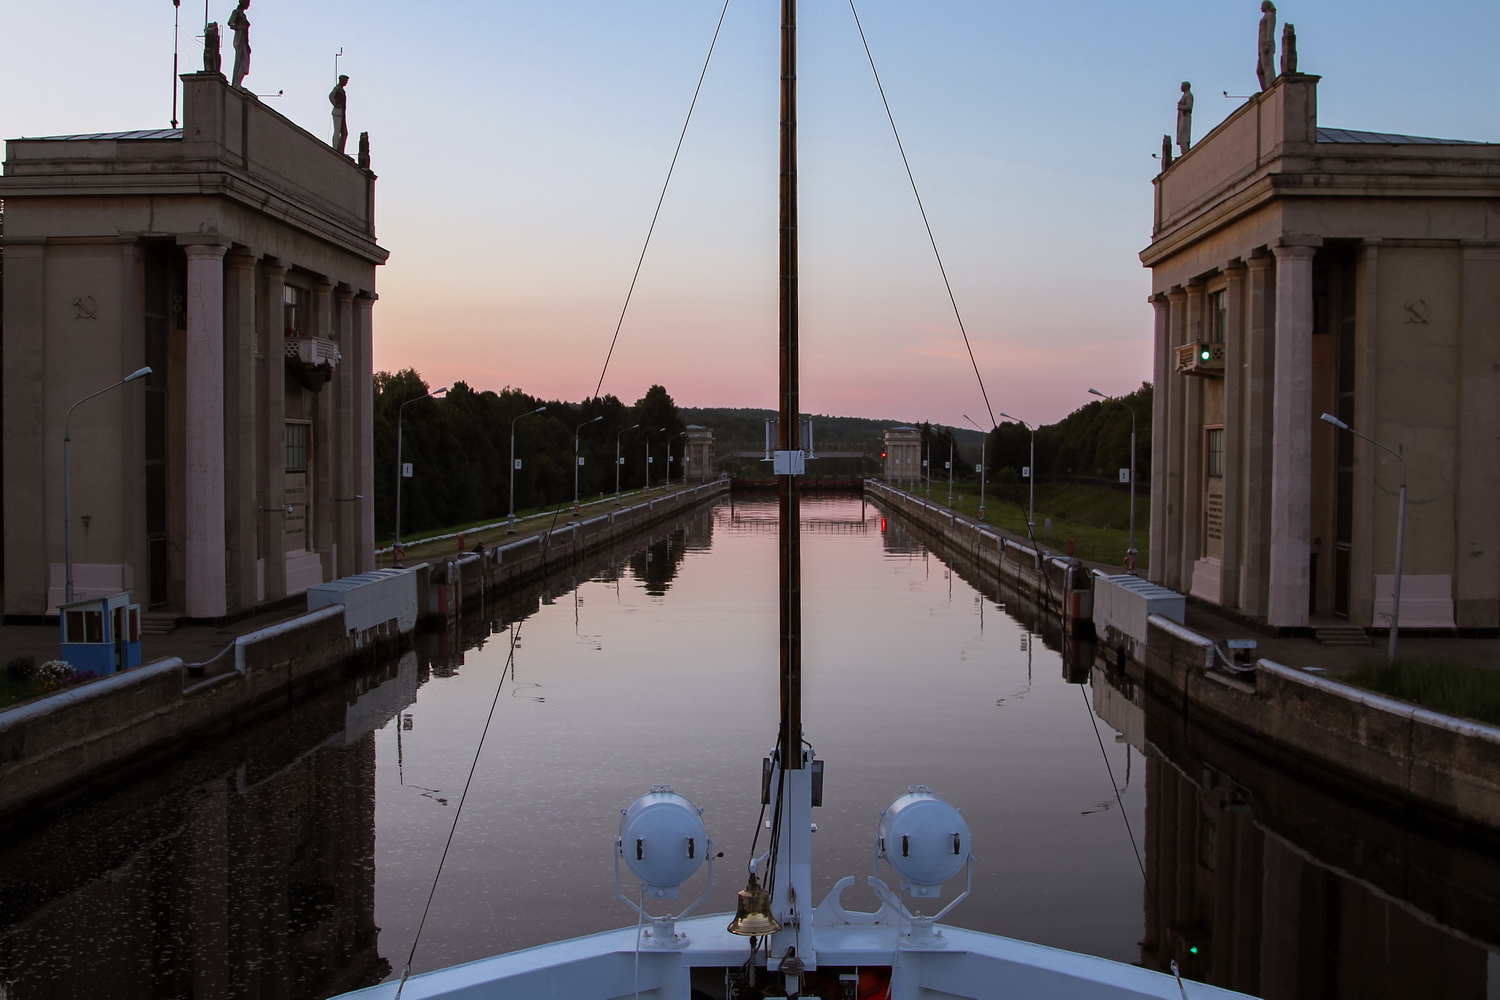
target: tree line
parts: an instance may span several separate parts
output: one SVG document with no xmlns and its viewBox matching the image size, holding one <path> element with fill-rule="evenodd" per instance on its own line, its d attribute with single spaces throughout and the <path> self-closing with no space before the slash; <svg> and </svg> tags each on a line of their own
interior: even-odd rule
<svg viewBox="0 0 1500 1000">
<path fill-rule="evenodd" d="M 394 536 L 399 418 L 400 463 L 412 465 L 412 475 L 401 482 L 401 532 L 404 537 L 463 524 L 503 519 L 508 514 L 512 474 L 516 510 L 572 502 L 575 486 L 575 435 L 580 463 L 576 468 L 579 497 L 588 500 L 615 491 L 617 471 L 620 490 L 636 490 L 667 477 L 666 455 L 670 442 L 672 479 L 681 479 L 685 425 L 676 405 L 663 386 L 653 385 L 631 406 L 609 394 L 576 404 L 537 398 L 517 388 L 477 391 L 460 380 L 439 397 L 414 369 L 374 374 L 373 412 L 376 532 L 381 538 Z M 510 467 L 513 429 L 517 470 Z M 624 464 L 616 465 L 617 446 Z"/>
<path fill-rule="evenodd" d="M 635 490 L 667 479 L 669 445 L 671 479 L 684 479 L 684 431 L 692 423 L 712 430 L 718 470 L 757 476 L 763 463 L 727 461 L 732 452 L 764 450 L 766 420 L 775 418 L 774 410 L 678 407 L 663 386 L 653 385 L 631 406 L 611 394 L 577 403 L 541 399 L 516 388 L 478 391 L 459 381 L 439 397 L 414 369 L 374 375 L 375 529 L 382 538 L 394 535 L 399 415 L 401 462 L 411 464 L 413 476 L 402 479 L 402 536 L 506 517 L 513 473 L 516 510 L 571 503 L 576 469 L 579 498 L 592 499 L 619 489 Z M 1132 413 L 1137 427 L 1136 483 L 1149 483 L 1153 386 L 1147 383 L 1117 401 L 1098 399 L 1035 432 L 1035 465 L 1038 477 L 1118 481 L 1118 470 L 1129 466 Z M 1032 433 L 1020 423 L 1003 422 L 988 433 L 918 422 L 821 416 L 813 417 L 815 450 L 881 454 L 885 430 L 902 425 L 919 428 L 934 479 L 945 479 L 951 453 L 955 480 L 978 480 L 975 466 L 983 455 L 990 484 L 1019 481 L 1022 469 L 1032 465 Z M 879 464 L 872 460 L 820 460 L 819 473 L 880 474 Z M 510 468 L 512 428 L 519 470 Z M 574 466 L 575 438 L 581 465 Z"/>
</svg>

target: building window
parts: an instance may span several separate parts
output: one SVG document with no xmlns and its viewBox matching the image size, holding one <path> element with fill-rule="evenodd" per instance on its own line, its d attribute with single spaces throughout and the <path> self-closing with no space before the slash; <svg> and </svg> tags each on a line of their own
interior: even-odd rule
<svg viewBox="0 0 1500 1000">
<path fill-rule="evenodd" d="M 1211 477 L 1222 477 L 1224 473 L 1224 428 L 1209 428 L 1206 433 L 1206 459 L 1207 475 Z"/>
<path fill-rule="evenodd" d="M 1221 343 L 1225 341 L 1227 325 L 1227 317 L 1226 292 L 1221 290 L 1208 295 L 1208 304 L 1209 342 Z"/>
<path fill-rule="evenodd" d="M 286 337 L 301 337 L 305 319 L 305 290 L 299 287 L 288 284 L 284 286 L 284 333 Z"/>
<path fill-rule="evenodd" d="M 287 423 L 285 427 L 285 471 L 289 473 L 306 472 L 308 467 L 308 439 L 309 425 L 304 423 Z"/>
</svg>

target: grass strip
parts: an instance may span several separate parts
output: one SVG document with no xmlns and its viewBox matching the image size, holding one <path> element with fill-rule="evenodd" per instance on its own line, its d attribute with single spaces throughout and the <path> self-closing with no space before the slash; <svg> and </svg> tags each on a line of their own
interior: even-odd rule
<svg viewBox="0 0 1500 1000">
<path fill-rule="evenodd" d="M 1468 667 L 1445 663 L 1429 663 L 1399 658 L 1393 662 L 1365 660 L 1355 672 L 1341 679 L 1366 689 L 1416 704 L 1441 713 L 1468 718 L 1494 725 L 1500 725 L 1500 671 Z"/>
</svg>

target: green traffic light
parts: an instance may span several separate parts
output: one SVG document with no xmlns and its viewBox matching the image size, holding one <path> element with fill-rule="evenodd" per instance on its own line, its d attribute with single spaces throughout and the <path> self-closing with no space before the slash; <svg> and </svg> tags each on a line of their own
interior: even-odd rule
<svg viewBox="0 0 1500 1000">
<path fill-rule="evenodd" d="M 1206 362 L 1211 360 L 1211 350 L 1209 346 L 1205 344 L 1206 345 L 1200 345 L 1200 360 Z"/>
<path fill-rule="evenodd" d="M 1199 954 L 1199 948 L 1196 946 L 1191 946 L 1189 949 L 1190 954 L 1195 955 Z"/>
</svg>

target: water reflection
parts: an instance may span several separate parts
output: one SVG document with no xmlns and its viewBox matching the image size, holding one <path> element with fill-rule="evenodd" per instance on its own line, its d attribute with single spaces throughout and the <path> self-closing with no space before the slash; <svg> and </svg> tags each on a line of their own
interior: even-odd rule
<svg viewBox="0 0 1500 1000">
<path fill-rule="evenodd" d="M 375 731 L 413 700 L 418 684 L 417 658 L 412 653 L 334 690 L 292 704 L 281 717 L 195 751 L 193 756 L 28 834 L 17 835 L 0 856 L 0 975 L 7 984 L 6 995 L 18 998 L 233 996 L 318 997 L 380 979 L 390 970 L 376 950 L 374 847 Z"/>
<path fill-rule="evenodd" d="M 425 639 L 418 653 L 288 708 L 285 715 L 217 742 L 0 850 L 0 975 L 13 997 L 277 996 L 310 999 L 388 978 L 407 960 L 482 732 L 489 730 L 413 967 L 421 970 L 628 923 L 635 917 L 614 901 L 610 857 L 619 809 L 656 782 L 669 782 L 700 805 L 724 863 L 707 909 L 732 910 L 736 868 L 756 831 L 760 760 L 774 738 L 777 695 L 775 501 L 735 499 L 662 530 L 644 550 L 607 552 L 560 568 L 544 587 L 511 596 Z M 1123 676 L 1090 667 L 1093 652 L 963 554 L 940 553 L 930 537 L 874 505 L 849 497 L 811 500 L 804 539 L 805 721 L 828 775 L 815 840 L 820 897 L 839 876 L 868 874 L 877 812 L 911 783 L 925 782 L 963 808 L 977 844 L 976 894 L 951 914 L 957 924 L 1164 969 L 1174 958 L 1188 973 L 1266 997 L 1495 997 L 1500 858 L 1493 833 L 1426 827 L 1396 802 L 1358 803 L 1279 769 L 1274 761 L 1190 726 Z"/>
<path fill-rule="evenodd" d="M 760 761 L 775 736 L 776 695 L 776 501 L 739 497 L 714 509 L 709 520 L 657 540 L 658 550 L 567 577 L 572 594 L 491 611 L 483 627 L 440 638 L 432 651 L 450 673 L 419 691 L 413 731 L 401 734 L 407 780 L 451 791 L 461 785 L 497 687 L 502 691 L 460 828 L 414 966 L 424 969 L 620 925 L 634 916 L 613 900 L 610 847 L 621 808 L 656 782 L 668 782 L 699 804 L 728 866 L 742 864 L 757 826 Z M 929 784 L 962 806 L 981 843 L 981 892 L 953 913 L 959 923 L 1130 960 L 1141 936 L 1142 884 L 1116 813 L 1095 815 L 1095 804 L 1114 795 L 1094 738 L 1087 696 L 1068 683 L 1040 619 L 1021 624 L 938 560 L 908 526 L 855 496 L 808 499 L 803 537 L 805 709 L 809 737 L 829 768 L 817 839 L 819 895 L 844 874 L 868 874 L 878 810 L 916 781 Z M 452 816 L 408 791 L 387 786 L 394 742 L 383 733 L 377 748 L 377 912 L 383 952 L 398 967 L 405 959 Z M 722 874 L 706 909 L 728 910 L 742 879 Z M 1138 823 L 1145 800 L 1132 788 L 1123 801 Z"/>
<path fill-rule="evenodd" d="M 1401 802 L 1365 798 L 1357 789 L 1339 789 L 1333 781 L 1309 781 L 1256 749 L 1245 748 L 1185 721 L 1172 707 L 1148 701 L 1136 684 L 1101 671 L 1093 679 L 1100 714 L 1147 753 L 1146 867 L 1149 877 L 1147 932 L 1141 944 L 1141 964 L 1164 971 L 1175 960 L 1185 974 L 1272 1000 L 1438 998 L 1478 1000 L 1500 996 L 1496 954 L 1500 941 L 1500 860 L 1494 831 L 1443 828 L 1412 814 Z"/>
</svg>

